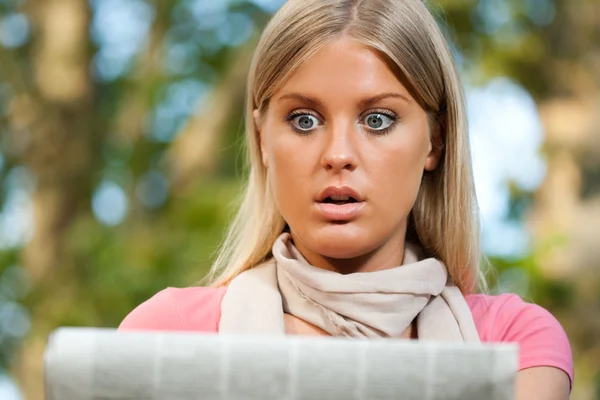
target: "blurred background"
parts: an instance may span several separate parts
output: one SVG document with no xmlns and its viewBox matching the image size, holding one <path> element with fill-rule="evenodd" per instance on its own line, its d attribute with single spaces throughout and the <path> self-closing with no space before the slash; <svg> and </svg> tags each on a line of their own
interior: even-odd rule
<svg viewBox="0 0 600 400">
<path fill-rule="evenodd" d="M 259 32 L 283 0 L 0 0 L 0 400 L 42 399 L 42 355 L 49 332 L 59 325 L 116 327 L 129 311 L 164 287 L 193 285 L 204 276 L 230 215 L 243 173 L 240 150 L 243 136 L 242 116 L 246 72 Z M 483 215 L 483 244 L 496 270 L 488 275 L 492 292 L 515 292 L 549 309 L 562 323 L 570 338 L 577 368 L 573 399 L 600 399 L 600 0 L 431 0 L 431 5 L 450 39 L 466 87 L 477 189 Z"/>
</svg>

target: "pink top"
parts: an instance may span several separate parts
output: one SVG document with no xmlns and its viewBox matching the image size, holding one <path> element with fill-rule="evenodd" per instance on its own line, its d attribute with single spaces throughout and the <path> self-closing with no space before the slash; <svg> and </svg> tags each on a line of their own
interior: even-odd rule
<svg viewBox="0 0 600 400">
<path fill-rule="evenodd" d="M 518 342 L 520 349 L 519 370 L 540 366 L 554 367 L 563 370 L 573 383 L 574 372 L 571 349 L 568 339 L 559 322 L 545 309 L 537 305 L 524 302 L 519 296 L 512 294 L 493 296 L 476 294 L 467 296 L 466 300 L 471 310 L 480 339 L 484 342 Z M 191 331 L 210 333 L 218 333 L 222 300 L 227 288 L 192 287 L 183 289 L 171 288 L 163 290 L 131 312 L 120 325 L 119 330 L 158 330 Z"/>
</svg>

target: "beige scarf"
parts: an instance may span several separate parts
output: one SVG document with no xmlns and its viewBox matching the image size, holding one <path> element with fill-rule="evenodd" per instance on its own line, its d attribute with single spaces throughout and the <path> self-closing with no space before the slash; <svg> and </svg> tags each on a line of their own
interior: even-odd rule
<svg viewBox="0 0 600 400">
<path fill-rule="evenodd" d="M 474 342 L 479 342 L 479 337 L 470 310 L 460 290 L 449 281 L 446 267 L 438 260 L 431 258 L 419 261 L 415 249 L 410 246 L 406 247 L 403 265 L 395 268 L 373 272 L 344 275 L 315 267 L 309 264 L 294 246 L 288 233 L 284 233 L 276 241 L 272 249 L 273 259 L 236 277 L 230 284 L 221 305 L 220 333 L 231 334 L 285 334 L 284 313 L 289 313 L 335 336 L 358 337 L 384 337 L 399 338 L 415 319 L 419 339 Z"/>
</svg>

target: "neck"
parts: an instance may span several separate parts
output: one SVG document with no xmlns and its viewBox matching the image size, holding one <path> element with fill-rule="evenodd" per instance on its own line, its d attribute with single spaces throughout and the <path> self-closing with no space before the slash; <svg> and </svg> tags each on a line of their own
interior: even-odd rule
<svg viewBox="0 0 600 400">
<path fill-rule="evenodd" d="M 295 246 L 309 263 L 316 267 L 342 274 L 347 274 L 365 272 L 373 272 L 392 268 L 403 265 L 405 245 L 405 232 L 399 232 L 395 234 L 382 245 L 363 254 L 355 257 L 345 258 L 334 258 L 319 254 L 309 249 L 302 241 L 297 239 L 293 232 L 291 232 L 292 239 Z"/>
</svg>

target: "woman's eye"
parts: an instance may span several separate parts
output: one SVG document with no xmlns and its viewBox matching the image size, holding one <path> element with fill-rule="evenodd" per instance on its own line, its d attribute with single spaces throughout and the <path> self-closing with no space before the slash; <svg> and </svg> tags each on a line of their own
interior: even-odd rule
<svg viewBox="0 0 600 400">
<path fill-rule="evenodd" d="M 368 115 L 367 115 L 364 121 L 365 125 L 370 129 L 374 131 L 381 131 L 385 130 L 391 126 L 396 120 L 390 116 L 384 114 L 378 113 L 373 113 Z"/>
<path fill-rule="evenodd" d="M 302 114 L 292 118 L 292 122 L 295 127 L 300 130 L 308 132 L 318 126 L 319 120 L 315 116 L 307 114 Z"/>
</svg>

